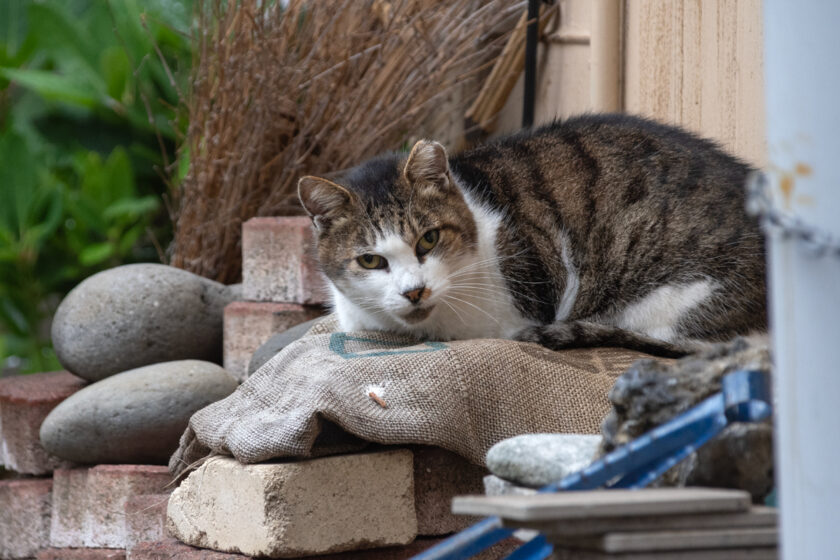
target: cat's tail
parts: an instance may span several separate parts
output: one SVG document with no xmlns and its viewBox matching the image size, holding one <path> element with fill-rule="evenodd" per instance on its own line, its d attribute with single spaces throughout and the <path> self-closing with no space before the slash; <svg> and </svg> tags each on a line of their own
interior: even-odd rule
<svg viewBox="0 0 840 560">
<path fill-rule="evenodd" d="M 709 348 L 713 343 L 696 340 L 686 340 L 678 342 L 668 342 L 614 326 L 588 321 L 569 321 L 531 327 L 519 332 L 515 337 L 519 341 L 534 342 L 553 350 L 587 347 L 620 347 L 668 358 L 677 358 Z"/>
</svg>

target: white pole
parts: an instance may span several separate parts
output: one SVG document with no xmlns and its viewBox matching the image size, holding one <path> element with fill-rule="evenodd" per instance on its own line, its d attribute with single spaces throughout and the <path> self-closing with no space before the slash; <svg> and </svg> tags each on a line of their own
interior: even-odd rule
<svg viewBox="0 0 840 560">
<path fill-rule="evenodd" d="M 840 406 L 840 253 L 817 250 L 832 243 L 820 234 L 810 243 L 805 234 L 781 235 L 782 230 L 818 231 L 840 240 L 840 32 L 840 3 L 832 0 L 767 0 L 764 4 L 764 27 L 767 125 L 769 164 L 767 172 L 774 211 L 783 215 L 800 217 L 803 228 L 776 228 L 776 234 L 769 237 L 769 272 L 771 323 L 776 367 L 776 476 L 781 517 L 781 550 L 783 559 L 840 559 Z"/>
</svg>

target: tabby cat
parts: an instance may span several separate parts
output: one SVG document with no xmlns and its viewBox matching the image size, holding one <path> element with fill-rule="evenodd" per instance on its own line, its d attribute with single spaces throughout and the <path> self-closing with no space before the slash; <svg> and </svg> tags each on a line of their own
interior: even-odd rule
<svg viewBox="0 0 840 560">
<path fill-rule="evenodd" d="M 714 145 L 685 131 L 636 117 L 604 114 L 582 116 L 512 135 L 450 157 L 437 141 L 417 141 L 410 153 L 388 153 L 353 168 L 334 181 L 308 176 L 299 180 L 299 197 L 317 229 L 319 261 L 331 287 L 333 306 L 343 330 L 389 330 L 437 340 L 496 337 L 536 342 L 552 349 L 586 346 L 621 346 L 672 357 L 742 334 L 766 329 L 764 243 L 756 220 L 745 215 L 745 181 L 751 168 Z"/>
</svg>

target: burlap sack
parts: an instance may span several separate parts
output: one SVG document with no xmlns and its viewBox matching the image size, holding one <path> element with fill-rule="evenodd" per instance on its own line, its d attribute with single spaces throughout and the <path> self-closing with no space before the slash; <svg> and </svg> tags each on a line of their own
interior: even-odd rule
<svg viewBox="0 0 840 560">
<path fill-rule="evenodd" d="M 330 319 L 315 326 L 309 334 L 284 349 L 251 376 L 232 395 L 195 413 L 169 466 L 176 475 L 211 453 L 230 454 L 245 464 L 283 457 L 307 457 L 357 449 L 366 442 L 435 445 L 455 452 L 477 464 L 483 464 L 486 451 L 497 441 L 520 434 L 544 432 L 595 433 L 610 407 L 606 396 L 618 375 L 644 354 L 624 349 L 581 349 L 553 352 L 535 344 L 492 339 L 445 342 L 419 342 L 386 332 L 335 333 L 335 321 Z M 379 402 L 369 395 L 378 394 Z"/>
</svg>

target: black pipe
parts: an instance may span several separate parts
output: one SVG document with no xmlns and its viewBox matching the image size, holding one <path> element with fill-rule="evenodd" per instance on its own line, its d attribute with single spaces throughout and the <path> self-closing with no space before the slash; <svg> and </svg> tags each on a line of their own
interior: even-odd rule
<svg viewBox="0 0 840 560">
<path fill-rule="evenodd" d="M 540 0 L 528 0 L 528 20 L 525 51 L 524 94 L 522 120 L 522 128 L 528 128 L 533 125 L 536 93 L 536 71 L 539 13 Z"/>
</svg>

